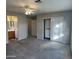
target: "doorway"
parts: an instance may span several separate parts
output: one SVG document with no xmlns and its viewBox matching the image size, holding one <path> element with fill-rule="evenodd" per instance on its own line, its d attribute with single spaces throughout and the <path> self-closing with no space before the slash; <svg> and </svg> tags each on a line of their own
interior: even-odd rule
<svg viewBox="0 0 79 59">
<path fill-rule="evenodd" d="M 50 25 L 51 21 L 50 23 L 51 19 L 49 17 L 48 19 L 44 19 L 44 39 L 46 39 L 50 40 Z"/>
<path fill-rule="evenodd" d="M 16 40 L 17 38 L 17 16 L 7 16 L 8 29 L 8 38 L 11 42 L 11 40 Z"/>
</svg>

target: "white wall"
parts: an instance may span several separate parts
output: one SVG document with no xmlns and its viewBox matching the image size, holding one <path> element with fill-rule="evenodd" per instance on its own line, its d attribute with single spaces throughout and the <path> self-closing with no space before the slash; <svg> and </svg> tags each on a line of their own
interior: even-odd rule
<svg viewBox="0 0 79 59">
<path fill-rule="evenodd" d="M 38 15 L 37 22 L 37 39 L 44 39 L 44 21 L 43 21 L 41 17 L 40 19 Z"/>
<path fill-rule="evenodd" d="M 18 25 L 17 34 L 18 40 L 24 39 L 27 38 L 28 34 L 28 20 L 26 16 L 27 15 L 22 14 L 9 11 L 7 11 L 7 17 L 8 15 L 11 16 L 17 16 L 18 18 Z"/>
<path fill-rule="evenodd" d="M 41 14 L 37 16 L 37 39 L 44 39 L 44 23 L 43 19 L 51 18 L 54 17 L 59 16 L 63 16 L 64 18 L 64 20 L 67 24 L 67 28 L 71 34 L 71 26 L 72 16 L 72 12 L 70 11 L 66 11 L 64 12 L 57 12 L 44 14 Z M 71 38 L 71 36 L 70 33 L 68 39 L 65 40 L 67 41 L 63 40 L 66 41 L 63 43 L 67 43 Z"/>
<path fill-rule="evenodd" d="M 6 20 L 6 44 L 8 44 L 9 43 L 8 38 L 8 24 Z"/>
<path fill-rule="evenodd" d="M 31 20 L 32 22 L 31 26 L 32 28 L 31 27 L 32 32 L 32 36 L 37 36 L 37 20 Z"/>
<path fill-rule="evenodd" d="M 19 40 L 27 38 L 28 34 L 28 18 L 27 20 L 26 16 L 20 15 L 18 18 L 18 38 Z"/>
</svg>

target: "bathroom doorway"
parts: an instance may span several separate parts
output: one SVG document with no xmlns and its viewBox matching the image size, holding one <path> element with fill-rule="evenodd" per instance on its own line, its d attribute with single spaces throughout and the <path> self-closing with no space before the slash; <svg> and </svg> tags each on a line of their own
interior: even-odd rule
<svg viewBox="0 0 79 59">
<path fill-rule="evenodd" d="M 17 16 L 7 16 L 7 22 L 8 26 L 7 24 L 8 28 L 8 38 L 11 42 L 11 40 L 16 40 L 17 38 Z"/>
</svg>

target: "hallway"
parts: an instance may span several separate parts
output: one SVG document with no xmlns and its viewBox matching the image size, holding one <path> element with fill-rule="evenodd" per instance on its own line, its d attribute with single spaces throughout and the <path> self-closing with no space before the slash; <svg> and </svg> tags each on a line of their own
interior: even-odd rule
<svg viewBox="0 0 79 59">
<path fill-rule="evenodd" d="M 6 50 L 7 59 L 71 59 L 70 56 L 71 58 L 71 54 L 70 45 L 68 45 L 56 42 L 52 42 L 51 40 L 41 40 L 34 38 L 29 38 L 27 39 L 22 40 L 18 41 L 15 41 L 8 44 L 7 44 L 6 48 L 7 52 Z"/>
</svg>

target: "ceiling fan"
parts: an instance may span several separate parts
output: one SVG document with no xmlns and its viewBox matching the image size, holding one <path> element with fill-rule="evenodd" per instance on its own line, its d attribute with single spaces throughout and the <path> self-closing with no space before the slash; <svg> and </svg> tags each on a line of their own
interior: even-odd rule
<svg viewBox="0 0 79 59">
<path fill-rule="evenodd" d="M 38 9 L 32 8 L 31 7 L 27 5 L 25 6 L 24 7 L 25 10 L 24 11 L 26 15 L 30 15 L 35 13 L 37 10 Z"/>
<path fill-rule="evenodd" d="M 28 5 L 24 6 L 25 9 L 35 10 L 34 11 L 37 9 L 31 7 Z"/>
<path fill-rule="evenodd" d="M 29 5 L 25 5 L 27 6 L 24 6 L 25 10 L 25 14 L 28 15 L 35 13 L 37 10 L 33 8 L 32 9 Z M 43 1 L 40 0 L 36 0 L 35 3 L 39 3 Z"/>
<path fill-rule="evenodd" d="M 34 2 L 39 3 L 41 2 L 41 0 L 37 0 Z"/>
</svg>

